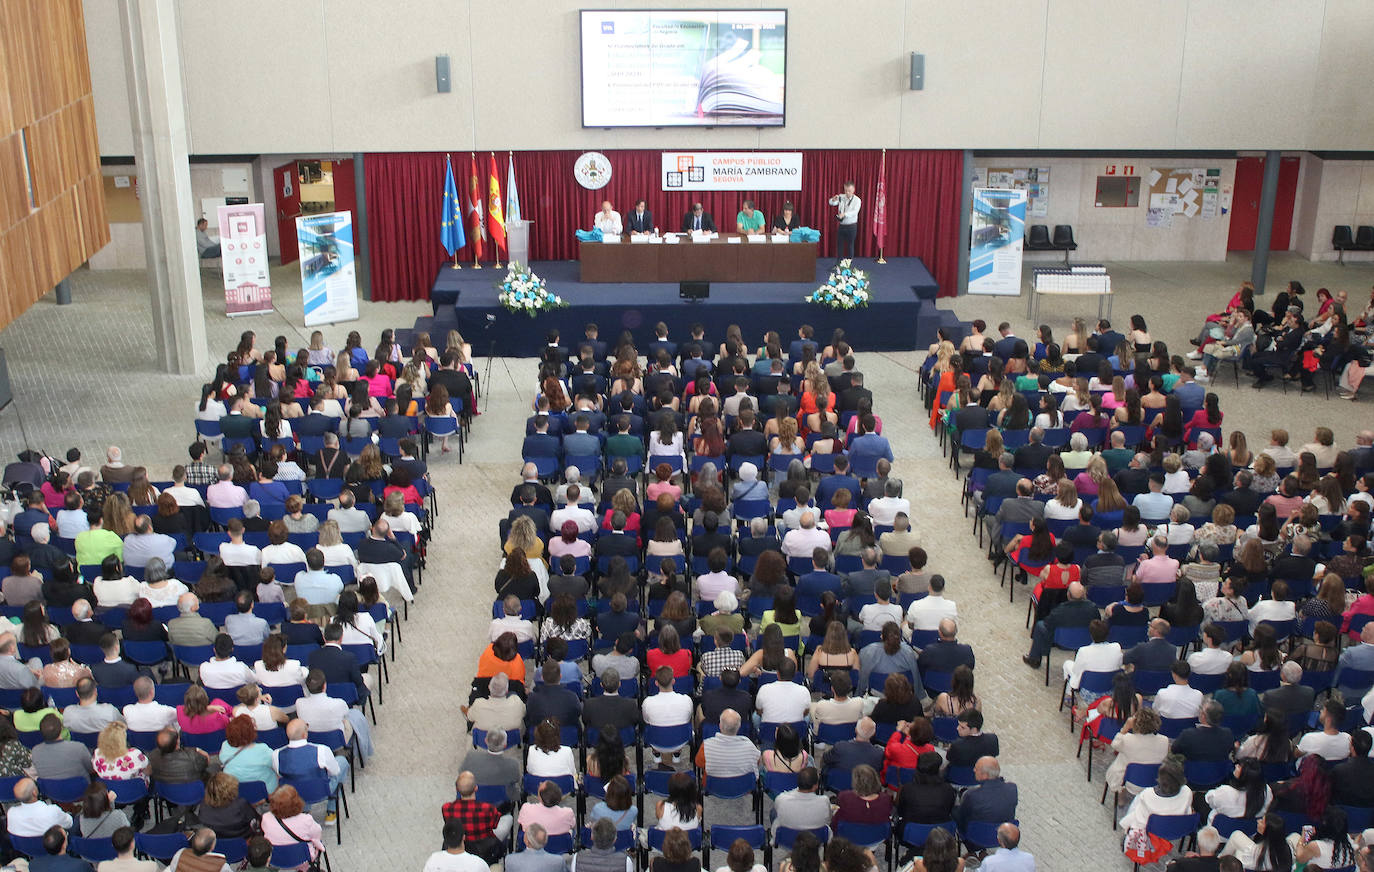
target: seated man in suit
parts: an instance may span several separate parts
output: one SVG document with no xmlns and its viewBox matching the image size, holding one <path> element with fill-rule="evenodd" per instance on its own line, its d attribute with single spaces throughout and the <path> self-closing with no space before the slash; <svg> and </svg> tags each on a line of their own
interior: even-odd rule
<svg viewBox="0 0 1374 872">
<path fill-rule="evenodd" d="M 850 772 L 859 765 L 868 765 L 881 772 L 883 757 L 883 748 L 872 743 L 876 730 L 876 723 L 869 717 L 862 717 L 855 726 L 855 738 L 839 742 L 829 748 L 823 758 L 823 772 L 840 771 Z"/>
<path fill-rule="evenodd" d="M 957 666 L 967 666 L 971 669 L 975 668 L 975 656 L 971 646 L 957 641 L 958 624 L 956 619 L 947 617 L 940 621 L 938 628 L 939 639 L 923 648 L 918 656 L 918 668 L 923 674 L 929 671 L 944 673 L 952 673 Z"/>
<path fill-rule="evenodd" d="M 716 232 L 716 227 L 710 214 L 704 212 L 704 208 L 700 201 L 692 204 L 691 208 L 683 217 L 681 224 L 681 232 L 686 233 L 695 231 Z"/>
<path fill-rule="evenodd" d="M 1277 711 L 1286 719 L 1294 715 L 1310 712 L 1313 708 L 1315 696 L 1314 688 L 1301 684 L 1303 671 L 1301 665 L 1295 661 L 1288 661 L 1281 666 L 1280 675 L 1281 683 L 1279 687 L 1265 692 L 1261 697 L 1263 708 L 1267 711 Z"/>
<path fill-rule="evenodd" d="M 352 684 L 356 687 L 360 701 L 365 700 L 370 694 L 370 689 L 354 654 L 342 649 L 343 626 L 336 622 L 332 622 L 323 629 L 324 646 L 310 653 L 307 663 L 309 670 L 321 670 L 327 683 L 337 686 Z"/>
<path fill-rule="evenodd" d="M 1016 819 L 1018 793 L 1016 785 L 1004 780 L 997 759 L 993 757 L 982 757 L 974 764 L 974 771 L 978 784 L 966 791 L 954 810 L 954 818 L 959 830 L 966 831 L 970 822 L 982 822 L 998 824 Z"/>
<path fill-rule="evenodd" d="M 1183 730 L 1171 746 L 1171 752 L 1191 762 L 1212 762 L 1228 760 L 1235 745 L 1233 732 L 1222 724 L 1224 709 L 1219 702 L 1209 700 L 1202 705 L 1197 725 Z"/>
<path fill-rule="evenodd" d="M 634 209 L 625 216 L 623 223 L 623 230 L 633 235 L 652 234 L 655 229 L 652 212 L 648 210 L 644 199 L 638 199 L 634 205 Z M 598 359 L 605 356 L 604 342 Z M 595 339 L 594 334 L 591 338 Z"/>
<path fill-rule="evenodd" d="M 1052 448 L 1043 444 L 1044 430 L 1038 426 L 1030 429 L 1028 443 L 1017 449 L 1014 455 L 1014 468 L 1028 471 L 1033 470 L 1037 473 L 1045 469 L 1049 456 L 1055 452 Z"/>
<path fill-rule="evenodd" d="M 734 430 L 727 442 L 728 453 L 733 457 L 764 457 L 768 452 L 767 439 L 763 433 L 756 428 L 757 421 L 754 410 L 748 406 L 741 406 Z"/>
<path fill-rule="evenodd" d="M 626 557 L 639 554 L 639 547 L 635 533 L 626 532 L 625 527 L 628 520 L 624 512 L 617 510 L 611 514 L 611 530 L 602 533 L 595 541 L 594 552 L 598 558 L 619 556 Z"/>
<path fill-rule="evenodd" d="M 974 766 L 980 758 L 999 756 L 999 741 L 995 734 L 982 732 L 984 721 L 983 714 L 979 709 L 967 709 L 958 716 L 957 731 L 959 737 L 950 746 L 947 753 L 947 760 L 950 766 Z"/>
<path fill-rule="evenodd" d="M 1123 654 L 1123 664 L 1138 670 L 1169 673 L 1177 659 L 1177 648 L 1166 638 L 1170 630 L 1170 623 L 1160 617 L 1150 621 L 1147 640 L 1134 646 Z"/>
</svg>

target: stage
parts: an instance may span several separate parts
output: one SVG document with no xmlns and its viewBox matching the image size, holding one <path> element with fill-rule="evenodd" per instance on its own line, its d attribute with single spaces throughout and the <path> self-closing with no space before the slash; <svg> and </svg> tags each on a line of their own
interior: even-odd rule
<svg viewBox="0 0 1374 872">
<path fill-rule="evenodd" d="M 589 320 L 599 324 L 601 338 L 613 344 L 620 331 L 630 329 L 641 348 L 652 339 L 654 324 L 663 320 L 675 340 L 686 336 L 691 323 L 702 323 L 709 338 L 719 342 L 729 324 L 739 324 L 750 345 L 759 345 L 766 329 L 776 329 L 788 337 L 803 323 L 814 325 L 818 338 L 826 339 L 835 327 L 844 328 L 864 350 L 890 351 L 909 350 L 932 343 L 937 326 L 958 326 L 951 313 L 935 308 L 936 282 L 919 258 L 893 258 L 881 266 L 866 258 L 855 262 L 870 275 L 872 300 L 868 308 L 841 312 L 805 302 L 804 297 L 827 279 L 832 263 L 818 263 L 814 282 L 713 283 L 709 299 L 697 302 L 680 300 L 676 283 L 589 284 L 578 281 L 579 265 L 576 261 L 534 262 L 532 270 L 571 305 L 533 318 L 508 312 L 497 301 L 496 283 L 506 270 L 440 267 L 430 294 L 434 318 L 418 320 L 414 329 L 428 331 L 436 343 L 442 344 L 442 334 L 455 326 L 478 351 L 495 342 L 502 353 L 511 356 L 536 356 L 548 329 L 558 328 L 565 343 L 575 342 Z"/>
</svg>

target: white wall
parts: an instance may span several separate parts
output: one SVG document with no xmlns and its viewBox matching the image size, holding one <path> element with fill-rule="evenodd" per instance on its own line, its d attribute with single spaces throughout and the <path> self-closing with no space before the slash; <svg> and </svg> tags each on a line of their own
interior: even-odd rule
<svg viewBox="0 0 1374 872">
<path fill-rule="evenodd" d="M 1225 261 L 1230 216 L 1222 215 L 1210 220 L 1176 216 L 1169 228 L 1146 227 L 1148 200 L 1148 175 L 1151 167 L 1168 168 L 1199 167 L 1221 169 L 1221 186 L 1234 184 L 1235 161 L 1178 154 L 1151 158 L 1100 156 L 1077 158 L 1052 158 L 976 156 L 974 162 L 978 167 L 1017 168 L 1033 166 L 1050 167 L 1048 214 L 1044 217 L 1027 217 L 1026 224 L 1047 224 L 1051 231 L 1056 224 L 1072 224 L 1078 248 L 1070 259 L 1081 262 L 1124 261 Z M 1141 195 L 1138 207 L 1095 207 L 1096 179 L 1115 163 L 1118 175 L 1125 165 L 1133 165 L 1135 174 L 1141 177 Z M 1026 263 L 1040 265 L 1062 260 L 1062 253 L 1026 253 Z"/>
<path fill-rule="evenodd" d="M 788 125 L 784 129 L 586 130 L 580 126 L 578 10 L 585 0 L 235 0 L 233 4 L 178 3 L 193 154 L 321 153 L 392 150 L 665 147 L 853 147 L 1017 149 L 1360 149 L 1374 141 L 1374 51 L 1374 5 L 1365 0 L 1052 0 L 865 0 L 758 0 L 743 4 L 789 8 Z M 116 0 L 84 0 L 102 154 L 127 156 L 132 150 Z M 664 8 L 721 6 L 719 0 L 605 0 L 606 4 Z M 908 55 L 915 50 L 926 55 L 926 90 L 911 93 L 907 86 Z M 434 93 L 434 55 L 452 57 L 452 93 Z"/>
<path fill-rule="evenodd" d="M 1334 225 L 1350 225 L 1353 233 L 1361 225 L 1374 225 L 1374 161 L 1344 160 L 1322 160 L 1310 156 L 1311 164 L 1304 178 L 1304 183 L 1309 183 L 1307 211 L 1302 222 L 1296 229 L 1295 250 L 1312 260 L 1333 261 L 1338 260 L 1338 253 L 1330 248 Z M 1374 252 L 1347 252 L 1344 259 L 1348 261 L 1374 261 Z"/>
</svg>

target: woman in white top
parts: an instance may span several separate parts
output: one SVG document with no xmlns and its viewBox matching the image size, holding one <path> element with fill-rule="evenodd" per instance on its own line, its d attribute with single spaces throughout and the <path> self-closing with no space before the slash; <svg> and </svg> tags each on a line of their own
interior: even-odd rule
<svg viewBox="0 0 1374 872">
<path fill-rule="evenodd" d="M 189 588 L 179 580 L 171 578 L 165 566 L 160 558 L 154 558 L 145 566 L 144 580 L 139 586 L 137 596 L 148 599 L 153 607 L 174 606 L 181 594 L 188 592 Z M 101 605 L 107 605 L 104 599 L 99 599 L 101 595 L 97 591 L 96 595 Z"/>
<path fill-rule="evenodd" d="M 416 516 L 405 509 L 404 496 L 400 491 L 394 491 L 386 497 L 384 504 L 384 513 L 392 531 L 409 533 L 418 536 L 421 529 L 421 524 Z"/>
<path fill-rule="evenodd" d="M 1043 516 L 1047 519 L 1070 520 L 1077 520 L 1083 501 L 1078 495 L 1076 488 L 1072 481 L 1066 478 L 1059 481 L 1056 499 L 1051 500 L 1045 504 Z"/>
<path fill-rule="evenodd" d="M 1164 480 L 1163 490 L 1165 494 L 1187 493 L 1191 490 L 1192 482 L 1187 472 L 1183 467 L 1182 460 L 1178 455 L 1170 453 L 1163 458 Z"/>
<path fill-rule="evenodd" d="M 106 578 L 102 570 L 102 577 L 92 582 L 92 591 L 96 600 L 102 607 L 125 606 L 132 604 L 139 596 L 142 586 L 140 582 L 132 577 L 124 575 L 122 565 L 113 570 L 114 578 Z"/>
<path fill-rule="evenodd" d="M 1292 850 L 1285 838 L 1284 820 L 1277 812 L 1270 812 L 1258 820 L 1256 836 L 1252 838 L 1240 830 L 1232 832 L 1218 856 L 1236 856 L 1245 868 L 1257 872 L 1289 872 L 1293 865 Z"/>
<path fill-rule="evenodd" d="M 1151 815 L 1179 815 L 1192 813 L 1192 790 L 1186 785 L 1182 767 L 1172 763 L 1164 763 L 1159 770 L 1157 784 L 1144 790 L 1136 796 L 1119 822 L 1121 831 L 1133 829 L 1144 830 Z"/>
<path fill-rule="evenodd" d="M 260 552 L 260 566 L 292 564 L 304 564 L 306 560 L 304 551 L 297 545 L 289 541 L 289 532 L 285 524 L 279 521 L 274 521 L 269 526 L 268 533 L 270 544 L 262 548 Z"/>
<path fill-rule="evenodd" d="M 655 828 L 666 831 L 676 827 L 685 830 L 697 829 L 701 826 L 702 808 L 699 798 L 696 778 L 689 772 L 677 772 L 669 778 L 667 798 L 657 803 Z"/>
<path fill-rule="evenodd" d="M 682 433 L 677 430 L 670 417 L 665 416 L 665 424 L 661 429 L 650 432 L 648 442 L 648 458 L 674 456 L 681 458 L 684 456 L 683 447 L 684 442 Z M 650 466 L 655 465 L 651 461 Z"/>
<path fill-rule="evenodd" d="M 1033 426 L 1042 429 L 1055 429 L 1064 427 L 1063 416 L 1059 409 L 1058 403 L 1052 392 L 1046 392 L 1040 399 L 1039 412 L 1034 419 Z"/>
<path fill-rule="evenodd" d="M 1272 799 L 1272 792 L 1265 782 L 1261 765 L 1256 759 L 1237 761 L 1232 779 L 1227 783 L 1206 792 L 1205 797 L 1206 803 L 1212 810 L 1208 818 L 1208 824 L 1213 823 L 1218 815 L 1241 819 L 1255 819 L 1264 815 Z"/>
<path fill-rule="evenodd" d="M 1304 843 L 1301 839 L 1301 834 L 1289 834 L 1287 838 L 1288 845 L 1292 850 L 1295 865 L 1306 864 L 1308 868 L 1317 867 L 1328 870 L 1350 867 L 1356 865 L 1356 848 L 1348 834 L 1348 819 L 1346 811 L 1339 806 L 1329 805 L 1311 838 Z"/>
<path fill-rule="evenodd" d="M 285 658 L 285 644 L 282 636 L 274 634 L 265 641 L 263 649 L 263 657 L 255 662 L 254 671 L 260 684 L 267 687 L 303 686 L 307 671 L 298 660 Z"/>
<path fill-rule="evenodd" d="M 325 567 L 347 565 L 356 569 L 358 563 L 356 555 L 352 547 L 343 542 L 337 521 L 327 520 L 319 525 L 317 547 L 324 555 Z"/>
<path fill-rule="evenodd" d="M 1155 533 L 1165 535 L 1170 546 L 1192 544 L 1195 536 L 1196 528 L 1187 522 L 1191 516 L 1189 510 L 1181 504 L 1177 504 L 1170 510 L 1170 522 L 1157 527 Z"/>
<path fill-rule="evenodd" d="M 384 639 L 370 614 L 360 609 L 357 593 L 351 589 L 341 592 L 337 606 L 336 621 L 343 626 L 342 645 L 358 644 L 369 644 L 380 653 L 384 647 Z"/>
<path fill-rule="evenodd" d="M 560 729 L 552 720 L 546 720 L 538 725 L 535 730 L 535 740 L 528 753 L 525 771 L 527 775 L 533 775 L 543 778 L 566 776 L 577 778 L 580 768 L 572 747 L 560 744 Z"/>
<path fill-rule="evenodd" d="M 287 723 L 291 719 L 286 711 L 270 705 L 270 697 L 263 697 L 256 685 L 250 684 L 237 689 L 237 697 L 240 702 L 232 711 L 232 716 L 247 715 L 253 720 L 255 728 L 259 730 L 272 730 Z"/>
<path fill-rule="evenodd" d="M 1142 708 L 1125 721 L 1111 745 L 1117 756 L 1108 769 L 1105 778 L 1110 792 L 1120 791 L 1124 785 L 1127 791 L 1132 794 L 1140 793 L 1141 788 L 1137 785 L 1123 783 L 1127 766 L 1133 763 L 1158 764 L 1163 762 L 1169 751 L 1169 738 L 1158 732 L 1160 725 L 1160 719 L 1153 709 Z"/>
</svg>

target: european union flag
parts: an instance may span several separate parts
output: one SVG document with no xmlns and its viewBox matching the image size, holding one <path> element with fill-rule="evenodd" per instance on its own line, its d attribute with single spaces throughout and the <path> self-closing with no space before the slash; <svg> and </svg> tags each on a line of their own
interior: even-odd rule
<svg viewBox="0 0 1374 872">
<path fill-rule="evenodd" d="M 440 231 L 441 243 L 451 257 L 467 245 L 463 225 L 463 207 L 457 190 L 450 159 L 446 158 L 446 173 Z"/>
</svg>

